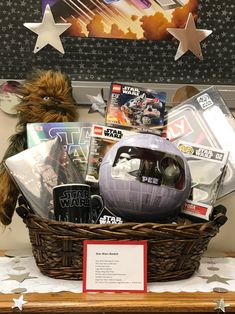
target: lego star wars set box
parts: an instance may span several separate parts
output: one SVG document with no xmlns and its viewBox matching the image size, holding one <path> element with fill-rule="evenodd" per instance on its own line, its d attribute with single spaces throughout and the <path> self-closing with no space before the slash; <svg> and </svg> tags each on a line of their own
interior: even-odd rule
<svg viewBox="0 0 235 314">
<path fill-rule="evenodd" d="M 178 141 L 177 145 L 178 149 L 185 155 L 188 163 L 191 175 L 191 191 L 189 199 L 187 199 L 182 208 L 181 213 L 190 217 L 190 218 L 195 217 L 204 220 L 209 220 L 211 216 L 217 197 L 225 176 L 229 153 L 222 150 L 191 143 Z"/>
<path fill-rule="evenodd" d="M 93 124 L 91 133 L 90 148 L 89 152 L 87 169 L 86 176 L 86 182 L 93 183 L 94 186 L 98 186 L 99 170 L 100 165 L 104 156 L 114 144 L 123 138 L 131 135 L 135 133 L 130 131 L 101 125 Z"/>
<path fill-rule="evenodd" d="M 235 133 L 235 119 L 216 88 L 217 87 L 212 86 L 201 92 L 177 106 L 171 109 L 165 117 L 165 126 L 162 135 L 177 145 L 179 141 L 183 141 L 212 148 L 221 150 L 225 152 L 229 152 L 228 163 L 226 174 L 219 192 L 218 199 L 234 191 L 235 189 L 235 147 L 234 143 Z"/>
<path fill-rule="evenodd" d="M 85 178 L 86 171 L 89 151 L 91 130 L 92 123 L 88 122 L 56 122 L 54 123 L 31 123 L 27 124 L 27 143 L 29 148 L 30 148 L 40 143 L 56 137 L 59 137 L 70 157 L 81 174 Z"/>
<path fill-rule="evenodd" d="M 110 95 L 107 103 L 106 118 L 106 125 L 114 127 L 130 129 L 147 130 L 160 135 L 164 124 L 164 119 L 166 99 L 166 93 L 152 90 L 140 87 L 136 87 L 119 83 L 112 83 L 110 89 Z"/>
</svg>

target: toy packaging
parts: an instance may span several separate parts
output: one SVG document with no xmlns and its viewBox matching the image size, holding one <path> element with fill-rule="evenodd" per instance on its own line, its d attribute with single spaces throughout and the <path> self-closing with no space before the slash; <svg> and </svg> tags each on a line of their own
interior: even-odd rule
<svg viewBox="0 0 235 314">
<path fill-rule="evenodd" d="M 191 187 L 191 191 L 189 199 L 184 204 L 181 213 L 186 215 L 191 218 L 195 217 L 204 220 L 209 220 L 211 216 L 218 194 L 226 172 L 226 169 L 229 153 L 222 150 L 195 144 L 179 141 L 177 144 L 178 149 L 185 155 L 190 169 L 192 182 Z"/>
<path fill-rule="evenodd" d="M 94 187 L 98 185 L 99 169 L 101 163 L 104 156 L 114 144 L 124 137 L 131 135 L 135 132 L 130 131 L 101 125 L 93 124 L 91 134 L 90 146 L 86 176 L 86 182 L 93 183 Z"/>
<path fill-rule="evenodd" d="M 164 124 L 164 119 L 166 99 L 166 93 L 152 90 L 140 87 L 136 87 L 119 83 L 112 83 L 111 85 L 109 98 L 107 102 L 106 119 L 106 124 L 109 126 L 130 129 L 147 130 L 160 135 Z"/>
<path fill-rule="evenodd" d="M 217 90 L 216 87 L 212 86 L 189 99 L 177 106 L 171 109 L 165 118 L 165 124 L 162 136 L 177 144 L 180 141 L 184 141 L 198 145 L 206 146 L 216 150 L 218 149 L 225 152 L 229 152 L 228 163 L 226 174 L 218 195 L 218 198 L 225 196 L 235 190 L 235 148 L 234 144 L 235 128 L 235 121 L 232 114 Z"/>
<path fill-rule="evenodd" d="M 56 137 L 58 136 L 65 148 L 75 165 L 78 169 L 85 179 L 85 175 L 87 166 L 88 156 L 89 152 L 90 138 L 92 123 L 86 122 L 62 122 L 58 123 L 33 123 L 27 124 L 27 143 L 29 148 L 34 146 L 40 143 Z"/>
<path fill-rule="evenodd" d="M 25 150 L 5 160 L 4 164 L 15 183 L 32 211 L 42 217 L 54 219 L 53 201 L 52 190 L 54 186 L 62 184 L 73 183 L 85 183 L 83 178 L 68 155 L 58 137 L 41 143 L 31 148 Z"/>
</svg>

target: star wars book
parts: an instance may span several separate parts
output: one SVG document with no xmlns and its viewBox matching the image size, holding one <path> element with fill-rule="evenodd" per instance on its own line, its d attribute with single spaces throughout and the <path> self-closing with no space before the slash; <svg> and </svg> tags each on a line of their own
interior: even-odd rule
<svg viewBox="0 0 235 314">
<path fill-rule="evenodd" d="M 217 87 L 212 86 L 203 91 L 170 110 L 165 118 L 165 124 L 162 136 L 177 144 L 179 141 L 183 141 L 209 147 L 212 149 L 217 149 L 229 152 L 228 163 L 226 174 L 218 195 L 218 199 L 234 191 L 235 189 L 235 147 L 234 143 L 235 133 L 235 119 L 216 88 Z"/>
<path fill-rule="evenodd" d="M 25 150 L 5 160 L 4 164 L 10 175 L 32 211 L 42 217 L 54 219 L 54 213 L 52 191 L 53 187 L 57 185 L 71 183 L 85 183 L 83 178 L 65 150 L 61 142 L 57 136 L 56 138 L 43 142 L 31 148 Z"/>
<path fill-rule="evenodd" d="M 59 137 L 70 157 L 85 179 L 85 176 L 87 165 L 89 150 L 91 129 L 92 123 L 88 122 L 56 122 L 54 123 L 33 123 L 27 124 L 27 143 L 29 148 L 34 146 L 40 143 L 56 137 Z"/>
<path fill-rule="evenodd" d="M 154 133 L 161 134 L 164 123 L 165 108 L 166 100 L 166 93 L 139 87 L 118 83 L 112 83 L 110 89 L 110 94 L 107 102 L 106 117 L 106 124 L 109 126 L 134 130 L 136 129 L 142 131 L 148 130 Z"/>
<path fill-rule="evenodd" d="M 114 144 L 124 137 L 132 135 L 135 132 L 129 132 L 131 131 L 94 124 L 93 123 L 91 134 L 90 148 L 89 153 L 87 170 L 86 175 L 86 182 L 93 183 L 93 186 L 97 186 L 98 184 L 99 171 L 100 165 L 104 156 Z"/>
<path fill-rule="evenodd" d="M 185 155 L 190 169 L 192 183 L 191 186 L 191 191 L 189 199 L 185 202 L 182 208 L 181 213 L 191 218 L 194 217 L 204 220 L 209 220 L 211 216 L 218 196 L 219 190 L 223 182 L 226 171 L 229 153 L 222 150 L 200 145 L 197 144 L 179 141 L 177 144 L 178 149 Z"/>
</svg>

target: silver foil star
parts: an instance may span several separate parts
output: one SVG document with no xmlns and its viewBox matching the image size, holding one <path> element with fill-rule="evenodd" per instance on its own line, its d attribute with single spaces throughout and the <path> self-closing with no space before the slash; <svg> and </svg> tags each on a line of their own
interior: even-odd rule
<svg viewBox="0 0 235 314">
<path fill-rule="evenodd" d="M 200 44 L 205 38 L 209 36 L 212 32 L 211 30 L 197 29 L 195 25 L 194 17 L 193 17 L 192 13 L 189 13 L 185 28 L 167 28 L 167 31 L 180 41 L 175 57 L 175 61 L 177 60 L 189 50 L 196 56 L 203 61 L 203 57 Z"/>
<path fill-rule="evenodd" d="M 225 308 L 230 306 L 229 304 L 225 304 L 224 299 L 219 299 L 221 300 L 217 300 L 215 301 L 216 305 L 215 310 L 219 310 L 225 313 L 226 311 L 226 309 Z"/>
<path fill-rule="evenodd" d="M 18 308 L 21 312 L 22 311 L 23 305 L 27 303 L 28 302 L 23 300 L 23 295 L 21 295 L 19 299 L 14 299 L 13 297 L 14 305 L 12 306 L 13 310 L 14 308 Z"/>
<path fill-rule="evenodd" d="M 49 4 L 47 4 L 45 9 L 43 18 L 42 23 L 24 23 L 25 28 L 26 27 L 38 35 L 38 36 L 34 50 L 34 53 L 36 53 L 48 44 L 52 46 L 60 52 L 64 54 L 64 49 L 61 42 L 60 35 L 65 31 L 71 26 L 71 23 L 55 23 Z"/>
<path fill-rule="evenodd" d="M 106 103 L 103 98 L 103 88 L 100 93 L 97 96 L 87 95 L 88 98 L 92 104 L 88 112 L 88 113 L 99 112 L 103 117 L 105 116 L 106 104 Z"/>
</svg>

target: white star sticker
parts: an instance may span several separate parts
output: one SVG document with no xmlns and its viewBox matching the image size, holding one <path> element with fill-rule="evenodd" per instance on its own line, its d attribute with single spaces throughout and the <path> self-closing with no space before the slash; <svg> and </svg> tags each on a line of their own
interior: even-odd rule
<svg viewBox="0 0 235 314">
<path fill-rule="evenodd" d="M 65 31 L 71 26 L 71 23 L 55 23 L 49 4 L 48 3 L 45 9 L 43 18 L 42 23 L 24 23 L 25 28 L 26 27 L 38 35 L 34 50 L 34 53 L 36 53 L 48 44 L 52 46 L 59 51 L 64 54 L 64 49 L 61 42 L 60 35 Z"/>
<path fill-rule="evenodd" d="M 28 302 L 23 300 L 23 295 L 21 295 L 19 299 L 14 299 L 13 297 L 14 305 L 12 306 L 13 310 L 14 308 L 18 308 L 21 312 L 22 311 L 23 305 L 27 303 Z"/>
<path fill-rule="evenodd" d="M 212 33 L 212 30 L 196 29 L 196 28 L 194 19 L 192 13 L 189 13 L 189 15 L 184 29 L 176 28 L 167 28 L 167 31 L 180 41 L 175 57 L 175 61 L 177 60 L 189 50 L 196 56 L 201 60 L 203 60 L 203 57 L 201 49 L 200 42 L 202 41 Z"/>
</svg>

